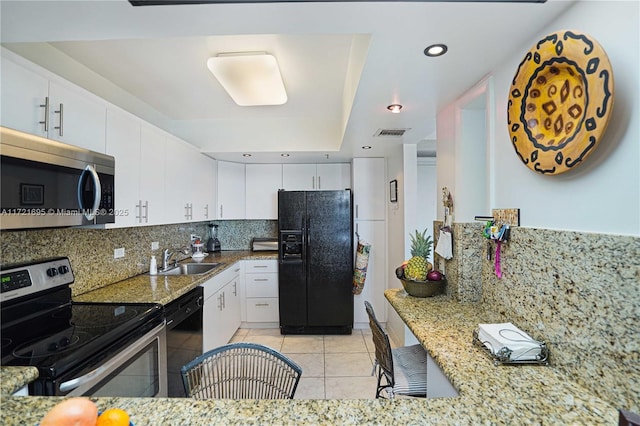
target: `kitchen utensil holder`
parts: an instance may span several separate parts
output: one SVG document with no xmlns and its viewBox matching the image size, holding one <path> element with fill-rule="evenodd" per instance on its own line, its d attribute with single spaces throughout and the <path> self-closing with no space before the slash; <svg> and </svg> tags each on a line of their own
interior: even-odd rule
<svg viewBox="0 0 640 426">
<path fill-rule="evenodd" d="M 536 360 L 523 360 L 511 359 L 510 355 L 512 351 L 505 347 L 501 348 L 494 354 L 485 344 L 485 342 L 480 341 L 477 328 L 473 332 L 473 343 L 481 348 L 484 353 L 486 353 L 493 362 L 495 366 L 502 365 L 509 365 L 532 364 L 549 366 L 549 350 L 544 342 L 540 342 L 540 352 Z M 489 346 L 490 342 L 486 342 Z"/>
</svg>

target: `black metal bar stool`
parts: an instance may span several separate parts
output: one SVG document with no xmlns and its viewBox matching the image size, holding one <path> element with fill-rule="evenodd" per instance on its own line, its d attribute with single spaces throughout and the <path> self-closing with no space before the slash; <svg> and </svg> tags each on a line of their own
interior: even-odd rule
<svg viewBox="0 0 640 426">
<path fill-rule="evenodd" d="M 393 399 L 395 395 L 402 395 L 420 397 L 426 397 L 427 387 L 427 354 L 423 347 L 419 344 L 392 349 L 388 336 L 382 328 L 377 319 L 370 303 L 365 301 L 365 307 L 368 315 L 375 347 L 376 363 L 374 367 L 378 372 L 376 398 L 383 397 L 383 391 L 387 391 L 388 397 Z"/>
</svg>

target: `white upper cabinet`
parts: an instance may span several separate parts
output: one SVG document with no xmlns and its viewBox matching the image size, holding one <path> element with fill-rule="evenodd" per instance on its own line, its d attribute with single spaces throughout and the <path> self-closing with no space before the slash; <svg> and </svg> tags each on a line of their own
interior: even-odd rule
<svg viewBox="0 0 640 426">
<path fill-rule="evenodd" d="M 140 188 L 139 184 L 140 176 L 140 152 L 141 124 L 139 120 L 128 114 L 111 108 L 107 113 L 106 144 L 106 153 L 115 157 L 115 206 L 118 213 L 115 218 L 115 227 L 121 227 L 134 226 L 140 224 Z"/>
<path fill-rule="evenodd" d="M 1 124 L 5 126 L 102 153 L 106 151 L 106 115 L 107 103 L 89 92 L 60 78 L 54 78 L 52 74 L 36 65 L 3 50 L 1 70 L 2 108 Z"/>
<path fill-rule="evenodd" d="M 25 68 L 6 58 L 3 53 L 1 60 L 1 102 L 2 112 L 0 119 L 3 126 L 48 138 L 48 133 L 45 129 L 45 120 L 47 109 L 45 103 L 48 96 L 49 83 L 47 78 Z M 47 120 L 47 130 L 49 124 Z"/>
<path fill-rule="evenodd" d="M 145 225 L 156 225 L 170 222 L 166 219 L 165 210 L 165 195 L 166 145 L 166 133 L 159 129 L 146 123 L 142 123 L 141 127 L 140 172 L 140 208 L 142 213 L 139 223 Z"/>
<path fill-rule="evenodd" d="M 385 202 L 388 191 L 388 187 L 385 175 L 385 162 L 384 158 L 354 158 L 352 165 L 353 180 L 354 220 L 385 220 Z"/>
<path fill-rule="evenodd" d="M 316 164 L 282 164 L 282 174 L 283 188 L 288 191 L 299 190 L 311 190 L 315 189 L 316 169 Z"/>
<path fill-rule="evenodd" d="M 165 212 L 168 216 L 167 220 L 171 223 L 204 221 L 214 219 L 216 182 L 215 171 L 215 160 L 211 159 L 189 144 L 171 135 L 167 135 L 167 153 L 166 157 L 167 165 L 165 176 Z"/>
<path fill-rule="evenodd" d="M 349 163 L 334 163 L 330 164 L 316 164 L 317 176 L 317 182 L 316 189 L 323 190 L 343 190 L 351 187 L 351 167 Z"/>
<path fill-rule="evenodd" d="M 350 165 L 347 163 L 331 163 L 329 164 L 283 164 L 283 188 L 286 190 L 341 190 L 351 187 L 351 180 Z"/>
<path fill-rule="evenodd" d="M 215 160 L 199 152 L 194 161 L 194 172 L 196 195 L 193 204 L 193 221 L 203 221 L 215 219 L 216 170 Z"/>
<path fill-rule="evenodd" d="M 193 206 L 196 191 L 195 186 L 198 179 L 196 166 L 193 164 L 194 152 L 184 143 L 179 139 L 171 135 L 167 135 L 166 158 L 166 162 L 167 168 L 165 174 L 165 212 L 167 223 L 173 223 L 190 222 L 193 218 Z"/>
<path fill-rule="evenodd" d="M 282 164 L 247 164 L 245 169 L 246 181 L 246 219 L 278 219 L 278 213 L 277 192 L 282 186 Z"/>
<path fill-rule="evenodd" d="M 97 98 L 89 95 L 81 89 L 70 84 L 59 84 L 50 80 L 49 87 L 49 138 L 98 152 L 105 152 L 106 105 Z"/>
<path fill-rule="evenodd" d="M 116 205 L 117 212 L 115 225 L 109 227 L 122 227 L 165 224 L 164 205 L 165 186 L 164 182 L 165 160 L 165 133 L 158 129 L 147 124 L 130 114 L 115 108 L 110 108 L 107 113 L 106 148 L 108 154 L 114 156 L 116 161 Z"/>
<path fill-rule="evenodd" d="M 217 168 L 218 168 L 217 191 L 217 219 L 245 219 L 245 165 L 241 163 L 218 161 Z"/>
</svg>

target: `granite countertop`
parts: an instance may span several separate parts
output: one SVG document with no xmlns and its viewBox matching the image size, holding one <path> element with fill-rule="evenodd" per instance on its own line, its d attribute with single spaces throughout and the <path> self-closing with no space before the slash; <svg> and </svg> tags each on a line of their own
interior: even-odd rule
<svg viewBox="0 0 640 426">
<path fill-rule="evenodd" d="M 478 323 L 495 322 L 497 318 L 480 305 L 462 304 L 454 302 L 444 296 L 420 299 L 408 296 L 402 289 L 393 289 L 385 291 L 385 296 L 436 361 L 461 395 L 455 398 L 376 400 L 292 400 L 288 401 L 218 400 L 200 401 L 176 398 L 139 399 L 135 398 L 92 398 L 101 410 L 111 407 L 120 407 L 129 412 L 135 426 L 170 424 L 208 425 L 213 424 L 393 424 L 568 424 L 611 425 L 617 422 L 617 410 L 595 397 L 550 366 L 527 365 L 511 366 L 494 366 L 491 360 L 476 346 L 472 345 L 472 332 Z M 3 397 L 0 407 L 0 423 L 5 425 L 36 424 L 49 409 L 62 399 L 54 397 Z"/>
<path fill-rule="evenodd" d="M 39 373 L 36 367 L 3 367 L 0 370 L 0 395 L 10 395 L 19 390 L 27 384 L 38 378 Z"/>
<path fill-rule="evenodd" d="M 460 399 L 464 406 L 478 404 L 483 406 L 481 419 L 496 421 L 514 415 L 522 415 L 521 420 L 533 423 L 566 424 L 617 424 L 618 411 L 606 402 L 598 398 L 553 367 L 553 359 L 549 359 L 551 366 L 535 365 L 494 365 L 487 353 L 473 343 L 473 332 L 480 323 L 501 323 L 500 317 L 483 304 L 463 304 L 453 301 L 445 295 L 428 298 L 410 297 L 403 289 L 390 289 L 385 291 L 385 296 L 419 341 L 428 351 L 460 394 Z"/>
<path fill-rule="evenodd" d="M 197 263 L 221 263 L 221 266 L 208 273 L 200 275 L 154 275 L 142 274 L 74 297 L 73 302 L 116 303 L 157 303 L 165 305 L 174 300 L 223 271 L 239 260 L 264 259 L 277 259 L 277 253 L 269 252 L 234 251 L 224 251 L 210 254 Z M 190 257 L 180 263 L 193 262 Z"/>
</svg>

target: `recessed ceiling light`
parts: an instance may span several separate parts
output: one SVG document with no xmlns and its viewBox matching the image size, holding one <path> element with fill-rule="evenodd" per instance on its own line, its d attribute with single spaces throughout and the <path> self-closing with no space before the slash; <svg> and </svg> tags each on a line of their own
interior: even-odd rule
<svg viewBox="0 0 640 426">
<path fill-rule="evenodd" d="M 388 106 L 387 105 L 387 109 L 393 113 L 400 113 L 403 106 L 399 104 L 392 104 Z"/>
<path fill-rule="evenodd" d="M 248 153 L 246 153 L 241 155 L 244 157 L 251 157 L 252 155 Z"/>
<path fill-rule="evenodd" d="M 362 149 L 367 150 L 373 148 L 370 146 L 362 146 Z"/>
<path fill-rule="evenodd" d="M 433 57 L 441 56 L 443 55 L 448 51 L 448 47 L 444 44 L 433 44 L 424 49 L 424 53 L 426 56 Z"/>
<path fill-rule="evenodd" d="M 221 53 L 207 60 L 207 66 L 233 100 L 240 106 L 277 105 L 281 105 L 287 102 L 287 96 L 276 58 L 264 52 L 247 52 L 243 53 Z"/>
<path fill-rule="evenodd" d="M 284 153 L 280 155 L 283 157 L 288 157 L 291 155 L 287 153 Z"/>
</svg>

